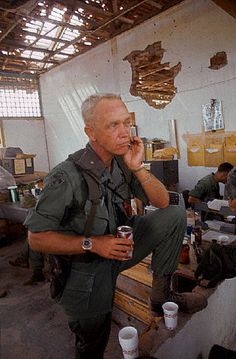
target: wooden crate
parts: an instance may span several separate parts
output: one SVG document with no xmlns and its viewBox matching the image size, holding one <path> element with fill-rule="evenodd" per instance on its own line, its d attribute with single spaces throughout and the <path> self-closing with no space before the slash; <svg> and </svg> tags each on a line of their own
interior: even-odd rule
<svg viewBox="0 0 236 359">
<path fill-rule="evenodd" d="M 118 289 L 117 288 L 115 295 L 114 303 L 118 308 L 137 319 L 147 324 L 150 324 L 153 319 L 153 317 L 150 311 L 148 304 L 145 303 L 132 297 L 126 293 L 123 292 Z"/>
<path fill-rule="evenodd" d="M 153 320 L 153 317 L 149 308 L 149 300 L 151 292 L 152 279 L 152 275 L 149 269 L 150 262 L 149 260 L 145 260 L 134 266 L 129 269 L 122 272 L 119 276 L 117 280 L 117 288 L 115 293 L 114 304 L 117 308 L 136 319 L 137 319 L 146 324 L 150 324 Z"/>
</svg>

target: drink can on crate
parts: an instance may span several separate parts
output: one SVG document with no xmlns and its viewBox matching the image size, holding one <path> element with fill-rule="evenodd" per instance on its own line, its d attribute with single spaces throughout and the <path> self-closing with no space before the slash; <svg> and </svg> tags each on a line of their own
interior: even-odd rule
<svg viewBox="0 0 236 359">
<path fill-rule="evenodd" d="M 124 238 L 128 239 L 133 240 L 133 228 L 129 226 L 124 225 L 117 227 L 117 237 L 120 238 Z M 133 250 L 130 250 L 129 254 L 130 258 L 132 258 L 132 254 Z"/>
</svg>

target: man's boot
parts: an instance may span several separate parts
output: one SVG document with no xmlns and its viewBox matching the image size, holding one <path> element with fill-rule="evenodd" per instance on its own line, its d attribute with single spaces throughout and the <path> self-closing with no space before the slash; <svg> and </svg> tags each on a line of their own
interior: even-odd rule
<svg viewBox="0 0 236 359">
<path fill-rule="evenodd" d="M 163 312 L 162 305 L 165 302 L 169 300 L 170 294 L 171 279 L 171 275 L 168 275 L 160 277 L 156 274 L 153 274 L 152 285 L 152 289 L 150 301 L 151 310 L 154 316 L 163 316 Z"/>
<path fill-rule="evenodd" d="M 194 313 L 199 311 L 203 309 L 207 306 L 207 301 L 206 297 L 202 294 L 197 292 L 187 292 L 183 293 L 171 292 L 170 288 L 171 286 L 171 275 L 163 276 L 165 277 L 160 277 L 154 274 L 153 275 L 152 287 L 151 302 L 151 311 L 154 316 L 163 316 L 163 312 L 162 305 L 164 302 L 171 301 L 175 302 L 179 306 L 179 310 L 186 313 Z"/>
<path fill-rule="evenodd" d="M 27 281 L 22 284 L 27 285 L 33 285 L 39 283 L 37 282 L 41 282 L 45 281 L 45 277 L 42 271 L 42 269 L 34 269 L 32 277 Z"/>
<path fill-rule="evenodd" d="M 18 256 L 15 260 L 9 260 L 9 264 L 13 266 L 24 268 L 29 268 L 29 263 L 28 258 L 27 258 L 22 255 Z"/>
<path fill-rule="evenodd" d="M 207 305 L 208 303 L 206 298 L 203 294 L 196 292 L 189 292 L 179 293 L 173 292 L 171 295 L 169 300 L 174 302 L 179 306 L 179 310 L 185 313 L 189 313 L 192 314 L 199 311 L 203 310 Z"/>
</svg>

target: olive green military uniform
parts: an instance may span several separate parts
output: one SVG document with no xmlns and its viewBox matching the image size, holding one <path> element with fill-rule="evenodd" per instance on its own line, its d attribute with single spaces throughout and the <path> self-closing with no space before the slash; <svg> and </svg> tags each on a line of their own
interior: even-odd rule
<svg viewBox="0 0 236 359">
<path fill-rule="evenodd" d="M 198 198 L 202 201 L 206 201 L 212 199 L 219 199 L 221 198 L 220 193 L 219 184 L 215 181 L 213 175 L 215 174 L 213 173 L 204 177 L 200 180 L 199 180 L 194 188 L 189 192 L 189 196 L 192 196 Z"/>
<path fill-rule="evenodd" d="M 72 263 L 71 272 L 59 302 L 63 307 L 68 316 L 70 328 L 76 335 L 76 359 L 102 359 L 110 332 L 111 316 L 116 279 L 120 272 L 136 264 L 153 251 L 152 268 L 157 275 L 166 275 L 174 272 L 178 263 L 179 254 L 186 226 L 185 211 L 178 206 L 171 206 L 165 209 L 159 209 L 147 215 L 141 217 L 135 216 L 125 223 L 133 226 L 134 236 L 134 247 L 132 259 L 125 261 L 109 260 L 95 255 L 91 257 L 91 261 L 80 261 L 76 256 Z M 88 191 L 86 182 L 81 174 L 71 161 L 64 161 L 52 170 L 46 179 L 44 189 L 33 213 L 27 218 L 26 223 L 30 231 L 34 232 L 49 231 L 57 231 L 81 235 L 84 231 L 85 223 L 91 207 L 91 202 L 88 198 Z M 115 235 L 117 226 L 125 224 L 122 204 L 124 200 L 130 198 L 131 193 L 146 204 L 148 200 L 141 186 L 136 177 L 132 174 L 129 186 L 123 173 L 116 160 L 113 160 L 113 168 L 111 174 L 107 169 L 88 144 L 81 162 L 86 169 L 96 174 L 100 179 L 101 197 L 98 204 L 94 221 L 91 231 L 91 236 L 101 235 L 110 233 Z"/>
</svg>

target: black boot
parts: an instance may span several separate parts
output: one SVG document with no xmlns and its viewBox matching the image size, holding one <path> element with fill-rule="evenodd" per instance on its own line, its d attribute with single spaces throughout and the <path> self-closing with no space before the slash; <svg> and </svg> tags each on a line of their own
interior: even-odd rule
<svg viewBox="0 0 236 359">
<path fill-rule="evenodd" d="M 31 278 L 27 281 L 22 284 L 27 285 L 33 285 L 39 283 L 37 282 L 41 282 L 45 281 L 45 277 L 41 269 L 35 269 L 33 272 L 33 274 Z"/>
</svg>

